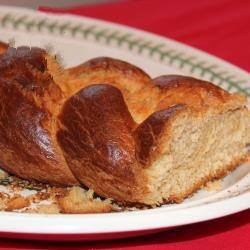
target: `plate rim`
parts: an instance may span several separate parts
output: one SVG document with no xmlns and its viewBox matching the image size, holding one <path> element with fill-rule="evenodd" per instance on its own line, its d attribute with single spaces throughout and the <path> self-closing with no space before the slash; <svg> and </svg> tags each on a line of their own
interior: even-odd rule
<svg viewBox="0 0 250 250">
<path fill-rule="evenodd" d="M 103 37 L 106 46 L 115 47 L 124 49 L 123 45 L 128 46 L 128 51 L 141 56 L 144 49 L 148 50 L 147 57 L 154 60 L 155 53 L 158 54 L 158 59 L 171 67 L 175 67 L 180 70 L 187 64 L 191 67 L 187 71 L 197 77 L 204 78 L 206 74 L 211 74 L 206 76 L 207 79 L 231 91 L 237 90 L 250 97 L 250 80 L 249 73 L 245 70 L 233 64 L 201 50 L 167 37 L 162 36 L 135 28 L 99 19 L 74 15 L 61 13 L 57 14 L 40 12 L 19 7 L 0 6 L 0 14 L 5 11 L 5 16 L 0 18 L 0 28 L 8 26 L 12 29 L 17 31 L 20 28 L 24 28 L 26 32 L 37 32 L 36 28 L 40 33 L 49 34 L 69 38 L 88 40 L 90 38 L 97 43 L 103 43 L 100 41 Z M 71 26 L 70 20 L 77 22 L 77 25 Z M 115 46 L 111 46 L 112 38 L 116 42 Z M 176 60 L 179 64 L 172 66 Z M 173 51 L 173 47 L 175 51 L 174 55 L 170 55 Z M 133 44 L 132 50 L 130 47 L 131 41 Z M 137 51 L 132 51 L 135 46 Z M 146 41 L 141 37 L 147 37 Z M 124 33 L 119 33 L 123 29 Z M 241 75 L 241 79 L 236 79 Z M 107 33 L 112 30 L 113 26 L 113 32 Z M 165 45 L 169 45 L 170 49 Z M 197 58 L 189 58 L 195 56 Z M 97 23 L 99 26 L 95 27 Z M 65 17 L 60 19 L 61 16 Z"/>
<path fill-rule="evenodd" d="M 11 226 L 1 223 L 0 228 L 0 232 L 9 233 L 32 234 L 44 234 L 63 235 L 82 234 L 86 235 L 108 233 L 122 233 L 126 232 L 147 230 L 162 229 L 201 222 L 222 217 L 245 210 L 249 208 L 250 193 L 248 192 L 232 198 L 203 205 L 196 207 L 191 207 L 184 210 L 171 211 L 165 212 L 163 208 L 141 211 L 116 213 L 90 214 L 79 215 L 75 214 L 24 214 L 12 212 L 0 212 L 0 216 L 1 222 L 5 219 L 12 220 L 14 221 Z M 190 219 L 195 212 L 202 214 L 205 213 L 210 215 L 204 218 L 200 215 L 199 219 Z M 133 223 L 128 225 L 124 224 L 117 226 L 117 219 L 122 222 L 133 219 Z M 231 203 L 240 204 L 240 207 L 235 208 Z M 224 208 L 224 210 L 218 213 L 218 204 L 220 208 Z M 73 226 L 64 224 L 69 223 L 77 223 Z M 145 219 L 145 215 L 148 219 L 144 222 L 141 218 Z M 92 225 L 79 223 L 87 223 L 89 222 L 93 223 Z M 170 219 L 176 223 L 169 223 L 169 219 Z M 20 223 L 20 228 L 14 223 Z M 169 216 L 168 218 L 163 218 L 165 217 L 162 215 Z M 60 221 L 61 223 L 55 224 L 55 219 L 57 223 Z M 43 222 L 48 226 L 44 227 Z M 178 218 L 177 221 L 172 218 Z M 32 220 L 27 220 L 28 217 Z M 145 227 L 145 222 L 148 224 Z M 106 222 L 113 222 L 110 224 Z M 183 219 L 185 220 L 183 225 Z"/>
</svg>

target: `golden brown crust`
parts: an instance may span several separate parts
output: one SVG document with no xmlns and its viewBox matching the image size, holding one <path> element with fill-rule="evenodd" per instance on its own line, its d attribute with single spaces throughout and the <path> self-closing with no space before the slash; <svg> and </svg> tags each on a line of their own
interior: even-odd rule
<svg viewBox="0 0 250 250">
<path fill-rule="evenodd" d="M 99 57 L 90 60 L 80 65 L 73 68 L 67 69 L 70 76 L 69 81 L 66 86 L 71 89 L 71 93 L 75 93 L 81 89 L 91 84 L 109 84 L 118 87 L 122 92 L 126 100 L 131 98 L 131 94 L 133 94 L 139 91 L 146 86 L 151 86 L 151 78 L 147 74 L 137 67 L 126 62 L 119 60 L 111 58 L 105 57 Z"/>
<path fill-rule="evenodd" d="M 223 104 L 233 106 L 246 105 L 246 98 L 235 94 L 231 94 L 223 89 L 209 82 L 200 80 L 195 78 L 191 77 L 176 75 L 164 75 L 153 79 L 153 84 L 158 87 L 161 91 L 160 100 L 157 106 L 157 111 L 167 107 L 177 104 L 185 104 L 189 106 L 200 106 L 206 107 L 219 106 Z"/>
<path fill-rule="evenodd" d="M 105 57 L 98 57 L 90 60 L 76 67 L 69 69 L 68 70 L 70 76 L 69 80 L 66 84 L 69 89 L 65 88 L 71 95 L 81 89 L 91 84 L 110 84 L 120 89 L 124 97 L 129 110 L 136 121 L 141 122 L 152 113 L 157 102 L 154 102 L 159 91 L 151 82 L 151 78 L 143 71 L 137 67 L 121 60 Z"/>
<path fill-rule="evenodd" d="M 65 156 L 75 176 L 83 183 L 87 186 L 95 190 L 98 194 L 113 197 L 119 200 L 128 200 L 135 201 L 143 191 L 144 182 L 141 170 L 136 161 L 134 139 L 132 135 L 132 131 L 136 125 L 131 116 L 123 99 L 121 92 L 115 87 L 108 85 L 92 85 L 85 88 L 68 100 L 65 104 L 61 114 L 59 117 L 63 128 L 58 133 L 58 138 L 65 153 Z M 143 189 L 137 190 L 139 185 Z"/>
<path fill-rule="evenodd" d="M 143 70 L 135 66 L 124 61 L 107 57 L 99 57 L 90 60 L 78 66 L 69 69 L 69 73 L 75 78 L 76 78 L 84 74 L 89 74 L 89 73 L 93 74 L 93 78 L 94 80 L 94 75 L 98 76 L 97 83 L 104 82 L 100 79 L 102 72 L 106 72 L 105 78 L 110 78 L 106 83 L 112 84 L 113 82 L 119 84 L 119 82 L 117 79 L 113 78 L 112 74 L 121 75 L 131 79 L 131 83 L 127 86 L 122 85 L 121 87 L 122 89 L 127 87 L 127 90 L 130 92 L 135 89 L 136 90 L 141 87 L 137 84 L 133 86 L 133 82 L 139 82 L 144 88 L 144 84 L 150 81 L 151 79 Z"/>
<path fill-rule="evenodd" d="M 156 158 L 161 154 L 159 146 L 159 141 L 163 135 L 163 133 L 166 133 L 166 127 L 171 124 L 171 119 L 177 115 L 181 111 L 183 111 L 187 108 L 182 104 L 178 104 L 163 110 L 158 111 L 149 116 L 145 121 L 138 126 L 134 132 L 134 135 L 136 143 L 136 148 L 137 158 L 140 163 L 145 167 L 149 167 L 151 162 L 153 161 L 153 157 Z"/>
<path fill-rule="evenodd" d="M 39 103 L 40 106 L 45 106 L 48 108 L 47 102 L 51 103 L 55 103 L 59 102 L 62 97 L 61 89 L 53 82 L 51 75 L 46 72 L 47 68 L 47 63 L 45 59 L 46 52 L 44 50 L 37 48 L 21 47 L 17 49 L 15 48 L 9 48 L 6 54 L 0 57 L 0 70 L 1 78 L 5 81 L 10 83 L 8 84 L 14 85 L 22 91 L 26 91 L 27 99 L 34 100 Z M 39 98 L 38 100 L 37 95 Z"/>
<path fill-rule="evenodd" d="M 77 184 L 76 180 L 73 176 L 57 146 L 57 142 L 53 140 L 53 116 L 50 111 L 54 111 L 52 106 L 55 106 L 61 95 L 60 90 L 48 74 L 41 72 L 46 70 L 46 61 L 42 58 L 45 52 L 39 49 L 22 48 L 20 51 L 16 52 L 11 48 L 6 55 L 1 58 L 0 63 L 0 70 L 1 74 L 0 81 L 0 93 L 1 97 L 0 114 L 0 159 L 1 165 L 6 171 L 26 179 L 30 179 L 57 184 Z"/>
<path fill-rule="evenodd" d="M 46 69 L 47 64 L 46 61 L 45 57 L 46 51 L 40 48 L 32 47 L 22 46 L 17 48 L 9 47 L 5 54 L 3 55 L 1 59 L 3 60 L 10 61 L 10 62 L 13 61 L 17 62 L 17 60 L 18 58 L 18 61 L 22 61 L 23 63 L 27 63 L 38 69 L 39 71 L 44 72 Z"/>
<path fill-rule="evenodd" d="M 1 42 L 0 43 L 0 55 L 5 54 L 8 48 L 8 44 Z"/>
</svg>

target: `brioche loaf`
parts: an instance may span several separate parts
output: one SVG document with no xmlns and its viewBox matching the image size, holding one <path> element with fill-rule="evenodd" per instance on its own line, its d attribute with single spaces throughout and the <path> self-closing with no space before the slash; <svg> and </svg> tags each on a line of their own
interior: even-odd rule
<svg viewBox="0 0 250 250">
<path fill-rule="evenodd" d="M 96 58 L 73 68 L 62 69 L 56 60 L 41 49 L 37 48 L 18 47 L 0 50 L 0 94 L 1 98 L 0 113 L 0 164 L 3 169 L 22 178 L 61 186 L 83 185 L 94 190 L 97 194 L 126 203 L 154 205 L 170 202 L 180 202 L 210 180 L 221 177 L 245 160 L 248 154 L 247 146 L 250 142 L 250 113 L 247 107 L 247 98 L 236 94 L 231 94 L 211 83 L 185 76 L 170 75 L 162 76 L 152 79 L 140 69 L 123 61 L 110 58 Z"/>
</svg>

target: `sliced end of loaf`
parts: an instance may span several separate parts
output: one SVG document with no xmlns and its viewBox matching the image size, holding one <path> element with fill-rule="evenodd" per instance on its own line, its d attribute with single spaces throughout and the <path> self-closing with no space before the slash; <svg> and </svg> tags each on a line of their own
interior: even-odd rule
<svg viewBox="0 0 250 250">
<path fill-rule="evenodd" d="M 169 135 L 163 135 L 159 144 L 161 155 L 158 159 L 154 161 L 150 167 L 145 170 L 149 180 L 148 187 L 150 191 L 144 201 L 146 204 L 160 204 L 168 202 L 179 202 L 191 194 L 202 186 L 207 182 L 213 179 L 222 177 L 247 158 L 247 145 L 250 141 L 250 113 L 245 107 L 233 110 L 226 110 L 222 112 L 211 110 L 204 113 L 185 111 L 178 115 L 171 125 L 171 138 Z"/>
</svg>

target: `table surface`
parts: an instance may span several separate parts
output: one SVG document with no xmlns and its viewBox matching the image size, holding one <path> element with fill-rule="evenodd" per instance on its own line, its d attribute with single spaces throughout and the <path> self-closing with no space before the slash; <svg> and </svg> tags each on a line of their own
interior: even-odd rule
<svg viewBox="0 0 250 250">
<path fill-rule="evenodd" d="M 183 0 L 127 0 L 114 3 L 109 3 L 71 8 L 60 9 L 59 12 L 64 11 L 70 13 L 103 19 L 124 24 L 166 36 L 198 48 L 224 59 L 249 71 L 250 69 L 250 64 L 249 60 L 250 56 L 250 31 L 249 27 L 250 19 L 250 0 L 244 0 L 237 1 L 233 0 L 219 0 L 215 1 L 207 0 L 191 0 L 187 1 Z"/>
<path fill-rule="evenodd" d="M 161 0 L 128 0 L 114 3 L 108 3 L 96 5 L 75 7 L 57 10 L 46 8 L 40 8 L 45 11 L 64 12 L 80 15 L 83 15 L 120 23 L 128 25 L 149 31 L 178 40 L 211 53 L 241 67 L 246 70 L 250 71 L 250 16 L 249 12 L 250 8 L 250 1 L 246 0 L 237 1 L 231 0 L 219 0 L 215 1 L 205 0 L 201 1 L 195 0 L 186 1 L 182 0 L 169 1 Z M 2 239 L 0 241 L 0 249 L 135 249 L 139 250 L 158 249 L 203 249 L 250 249 L 250 210 L 240 213 L 215 220 L 181 227 L 153 235 L 121 240 L 84 243 L 56 243 L 25 241 Z"/>
<path fill-rule="evenodd" d="M 98 249 L 106 250 L 110 249 L 133 250 L 151 250 L 155 249 L 160 250 L 222 250 L 245 250 L 250 249 L 249 241 L 250 225 L 250 210 L 214 220 L 181 227 L 168 231 L 166 231 L 152 235 L 143 236 L 134 238 L 117 240 L 112 241 L 88 242 L 71 243 L 26 241 L 4 239 L 0 239 L 0 250 L 7 249 L 21 249 L 19 250 L 32 249 L 36 250 L 39 249 L 59 249 L 63 250 L 68 249 L 72 250 L 89 249 L 93 250 Z"/>
</svg>

